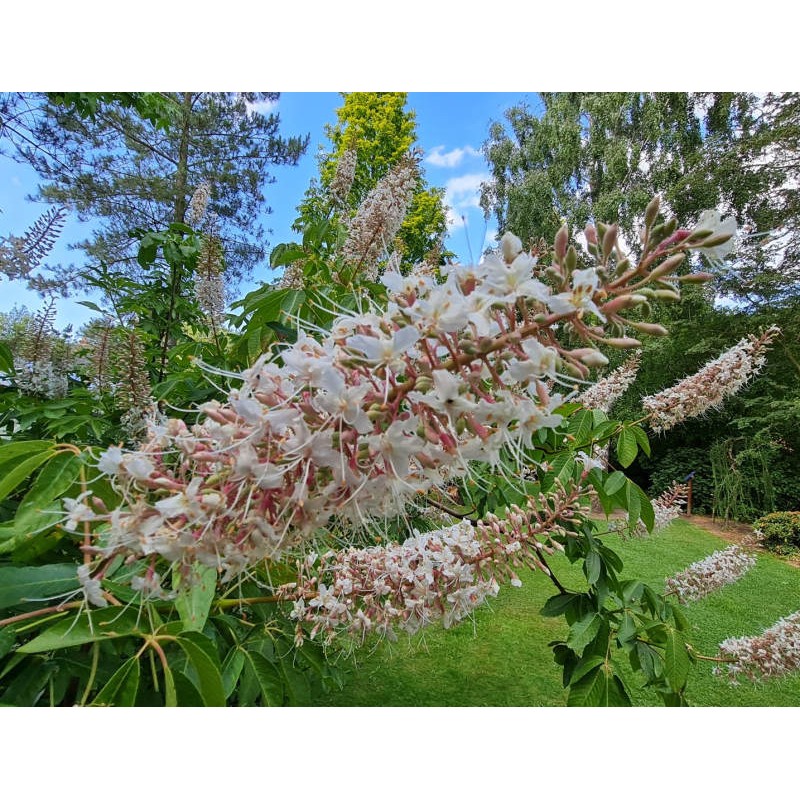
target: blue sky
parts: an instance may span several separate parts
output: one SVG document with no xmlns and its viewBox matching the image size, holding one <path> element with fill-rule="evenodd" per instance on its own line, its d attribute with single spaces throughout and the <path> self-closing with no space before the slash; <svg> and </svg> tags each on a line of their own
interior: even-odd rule
<svg viewBox="0 0 800 800">
<path fill-rule="evenodd" d="M 444 188 L 446 201 L 451 208 L 448 246 L 463 263 L 478 258 L 484 247 L 491 243 L 496 233 L 494 220 L 486 221 L 478 205 L 479 184 L 488 177 L 487 165 L 480 151 L 492 121 L 502 120 L 504 111 L 519 102 L 526 102 L 535 108 L 537 103 L 536 93 L 411 92 L 406 106 L 416 112 L 418 143 L 424 152 L 423 167 L 430 185 Z M 264 227 L 273 231 L 268 237 L 270 246 L 296 238 L 289 227 L 296 217 L 296 208 L 311 180 L 317 173 L 316 154 L 320 146 L 328 147 L 324 125 L 336 123 L 336 110 L 343 103 L 340 94 L 335 92 L 284 92 L 272 110 L 280 115 L 282 135 L 312 135 L 307 153 L 296 167 L 275 167 L 271 171 L 277 181 L 267 186 L 265 193 L 273 213 L 264 218 Z M 26 200 L 36 190 L 37 176 L 31 168 L 0 155 L 0 235 L 22 233 L 46 207 Z M 93 226 L 79 223 L 71 216 L 48 262 L 79 262 L 83 254 L 67 250 L 67 245 L 85 237 Z M 37 295 L 27 292 L 21 282 L 5 282 L 0 304 L 0 311 L 8 311 L 17 303 L 36 309 L 40 302 Z M 93 313 L 74 302 L 84 298 L 77 296 L 71 300 L 59 301 L 58 325 L 85 322 Z M 253 285 L 275 276 L 264 266 L 254 272 Z M 240 295 L 252 287 L 248 284 L 241 287 Z"/>
</svg>

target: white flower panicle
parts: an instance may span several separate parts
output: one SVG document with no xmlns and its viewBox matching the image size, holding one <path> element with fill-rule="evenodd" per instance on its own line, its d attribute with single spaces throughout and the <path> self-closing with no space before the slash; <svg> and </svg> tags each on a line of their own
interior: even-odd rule
<svg viewBox="0 0 800 800">
<path fill-rule="evenodd" d="M 309 625 L 311 639 L 322 633 L 327 642 L 342 632 L 362 640 L 369 633 L 395 639 L 397 630 L 412 634 L 431 622 L 440 621 L 446 629 L 464 618 L 488 598 L 496 596 L 500 581 L 522 586 L 515 569 L 525 568 L 547 570 L 543 556 L 564 548 L 551 538 L 564 524 L 581 521 L 580 490 L 560 490 L 551 499 L 551 507 L 530 500 L 525 510 L 513 505 L 504 519 L 491 515 L 474 525 L 466 520 L 433 532 L 415 534 L 401 544 L 327 552 L 319 558 L 315 553 L 298 565 L 299 582 L 280 587 L 279 595 L 295 601 L 291 618 Z M 300 644 L 306 633 L 298 624 L 296 639 Z"/>
<path fill-rule="evenodd" d="M 728 397 L 736 393 L 753 377 L 759 372 L 766 362 L 766 349 L 780 333 L 780 329 L 774 326 L 763 333 L 760 337 L 748 336 L 693 375 L 684 379 L 672 387 L 643 399 L 643 408 L 650 416 L 650 425 L 655 432 L 666 431 L 687 419 L 700 415 L 709 409 L 718 406 Z"/>
<path fill-rule="evenodd" d="M 746 677 L 752 680 L 782 676 L 800 670 L 800 611 L 783 618 L 759 635 L 751 637 L 730 637 L 719 644 L 719 657 L 730 660 L 724 667 L 714 668 L 717 675 L 725 673 L 732 683 L 737 684 L 740 677 Z"/>
<path fill-rule="evenodd" d="M 335 173 L 330 185 L 329 190 L 331 196 L 338 205 L 342 206 L 346 205 L 348 196 L 354 180 L 357 162 L 357 152 L 351 148 L 343 152 L 338 160 Z"/>
<path fill-rule="evenodd" d="M 581 393 L 575 400 L 588 409 L 597 409 L 607 413 L 616 401 L 620 398 L 635 379 L 640 365 L 640 354 L 637 353 L 628 359 L 619 367 Z"/>
<path fill-rule="evenodd" d="M 667 594 L 675 594 L 680 602 L 684 603 L 702 598 L 725 585 L 735 583 L 756 563 L 755 557 L 733 544 L 724 550 L 714 552 L 705 559 L 695 562 L 666 581 Z"/>
<path fill-rule="evenodd" d="M 151 420 L 148 439 L 135 453 L 111 448 L 100 459 L 101 470 L 113 478 L 123 499 L 119 507 L 91 518 L 95 553 L 101 561 L 119 556 L 148 563 L 161 559 L 180 566 L 187 575 L 196 562 L 214 567 L 225 582 L 260 562 L 284 560 L 315 541 L 320 532 L 400 515 L 430 489 L 467 474 L 473 461 L 500 468 L 502 451 L 513 453 L 521 468 L 537 430 L 558 427 L 563 396 L 553 391 L 558 384 L 571 385 L 562 372 L 589 374 L 585 359 L 596 341 L 604 342 L 602 324 L 585 320 L 588 312 L 602 322 L 606 305 L 625 290 L 625 278 L 606 291 L 600 271 L 594 277 L 583 275 L 571 282 L 577 295 L 566 310 L 561 301 L 551 304 L 555 290 L 563 294 L 570 282 L 551 287 L 538 278 L 537 260 L 510 239 L 502 255 L 489 255 L 476 267 L 443 267 L 441 283 L 426 274 L 385 272 L 388 306 L 349 313 L 334 320 L 329 332 L 316 339 L 299 330 L 296 342 L 273 356 L 264 355 L 242 373 L 223 373 L 235 383 L 225 402 L 205 402 L 197 425 L 190 427 L 178 419 Z M 554 332 L 567 323 L 586 346 L 573 351 L 559 344 Z M 647 270 L 638 270 L 636 281 L 646 280 Z M 132 356 L 138 342 L 130 338 Z"/>
<path fill-rule="evenodd" d="M 418 182 L 417 155 L 408 154 L 380 180 L 367 195 L 349 225 L 348 236 L 342 248 L 342 255 L 346 263 L 365 266 L 373 279 L 380 259 L 390 248 L 404 220 Z"/>
<path fill-rule="evenodd" d="M 205 216 L 210 198 L 210 184 L 206 182 L 202 182 L 196 189 L 191 198 L 185 217 L 186 224 L 192 227 L 197 227 L 203 220 Z"/>
</svg>

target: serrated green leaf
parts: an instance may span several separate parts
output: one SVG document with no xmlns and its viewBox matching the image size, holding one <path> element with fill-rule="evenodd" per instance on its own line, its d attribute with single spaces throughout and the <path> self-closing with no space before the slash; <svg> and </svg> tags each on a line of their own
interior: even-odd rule
<svg viewBox="0 0 800 800">
<path fill-rule="evenodd" d="M 595 612 L 586 615 L 571 625 L 567 640 L 567 644 L 578 653 L 588 644 L 593 640 L 600 629 L 602 622 L 602 618 L 599 613 Z"/>
<path fill-rule="evenodd" d="M 636 456 L 638 448 L 636 437 L 629 428 L 625 428 L 621 432 L 617 440 L 616 449 L 617 459 L 622 467 L 628 467 L 634 460 Z"/>
<path fill-rule="evenodd" d="M 140 665 L 138 656 L 134 656 L 126 661 L 113 675 L 92 701 L 92 705 L 101 706 L 134 707 L 140 679 Z"/>
<path fill-rule="evenodd" d="M 51 441 L 41 440 L 30 440 L 16 442 L 0 445 L 0 465 L 10 460 L 16 459 L 22 456 L 29 456 L 42 451 L 52 448 L 55 444 Z"/>
<path fill-rule="evenodd" d="M 629 519 L 631 525 L 635 525 L 641 514 L 641 501 L 638 487 L 633 482 L 629 480 L 626 486 L 626 501 Z"/>
<path fill-rule="evenodd" d="M 585 558 L 583 569 L 588 582 L 591 584 L 595 584 L 600 576 L 602 568 L 602 561 L 599 554 L 595 551 L 590 551 Z"/>
<path fill-rule="evenodd" d="M 176 588 L 180 591 L 175 601 L 175 606 L 186 631 L 202 631 L 207 620 L 214 597 L 216 586 L 216 569 L 196 563 L 192 569 L 193 575 L 189 589 L 181 589 L 180 580 L 176 581 Z M 179 576 L 180 574 L 176 569 L 175 574 Z"/>
<path fill-rule="evenodd" d="M 177 695 L 174 677 L 172 671 L 167 661 L 166 665 L 162 664 L 163 670 L 162 676 L 163 675 L 165 691 L 165 705 L 168 707 L 176 707 L 178 704 Z"/>
<path fill-rule="evenodd" d="M 176 642 L 183 650 L 197 675 L 198 682 L 197 686 L 205 706 L 225 706 L 226 698 L 222 680 L 221 669 L 217 659 L 210 656 L 208 648 L 213 646 L 208 639 L 201 634 L 189 631 L 181 634 L 176 638 Z M 207 640 L 202 643 L 199 639 Z"/>
<path fill-rule="evenodd" d="M 651 450 L 648 437 L 645 431 L 640 426 L 636 425 L 629 429 L 633 432 L 639 447 L 647 456 L 651 456 Z"/>
<path fill-rule="evenodd" d="M 245 662 L 245 655 L 243 651 L 237 647 L 231 649 L 222 664 L 222 677 L 226 700 L 230 698 L 234 691 L 241 675 Z"/>
<path fill-rule="evenodd" d="M 593 428 L 593 415 L 591 410 L 580 410 L 571 416 L 569 422 L 567 429 L 567 434 L 573 436 L 577 443 L 582 443 L 587 440 Z"/>
<path fill-rule="evenodd" d="M 572 593 L 564 593 L 549 598 L 539 613 L 545 617 L 555 617 L 563 615 L 567 609 L 578 600 L 579 595 Z"/>
<path fill-rule="evenodd" d="M 683 636 L 675 628 L 667 628 L 664 658 L 664 674 L 671 688 L 677 693 L 683 690 L 687 682 L 690 666 L 690 661 Z"/>
<path fill-rule="evenodd" d="M 617 637 L 620 643 L 625 643 L 635 638 L 637 634 L 637 627 L 635 619 L 630 613 L 625 612 L 623 615 L 618 628 Z"/>
<path fill-rule="evenodd" d="M 259 653 L 249 650 L 243 650 L 248 668 L 258 684 L 264 704 L 270 706 L 282 706 L 284 697 L 284 684 L 276 667 Z"/>
<path fill-rule="evenodd" d="M 73 615 L 60 620 L 17 650 L 22 653 L 38 653 L 81 645 L 91 642 L 114 638 L 141 635 L 137 611 L 131 608 L 109 607 L 90 611 L 83 611 L 78 614 L 77 618 Z"/>
<path fill-rule="evenodd" d="M 291 706 L 298 706 L 309 705 L 311 700 L 310 685 L 307 677 L 305 673 L 293 667 L 289 660 L 285 658 L 280 661 L 281 671 L 284 677 L 287 697 Z"/>
<path fill-rule="evenodd" d="M 592 670 L 601 665 L 605 662 L 604 657 L 599 655 L 589 655 L 580 659 L 574 668 L 571 678 L 571 683 L 577 683 Z"/>
<path fill-rule="evenodd" d="M 0 500 L 5 499 L 21 483 L 32 474 L 44 463 L 55 455 L 55 451 L 51 450 L 36 453 L 15 466 L 0 480 Z"/>
<path fill-rule="evenodd" d="M 0 342 L 0 372 L 8 375 L 14 373 L 13 355 L 9 347 L 4 343 Z"/>
<path fill-rule="evenodd" d="M 627 478 L 623 472 L 620 471 L 616 471 L 609 474 L 605 481 L 603 489 L 609 495 L 614 495 L 626 484 Z"/>
<path fill-rule="evenodd" d="M 62 452 L 54 456 L 39 473 L 31 488 L 20 503 L 15 516 L 14 525 L 17 535 L 42 528 L 50 522 L 56 523 L 58 516 L 46 515 L 42 513 L 55 500 L 65 494 L 75 481 L 80 473 L 81 459 L 72 452 Z"/>
<path fill-rule="evenodd" d="M 571 686 L 567 699 L 567 705 L 571 707 L 594 707 L 606 705 L 604 701 L 607 696 L 608 675 L 602 666 L 597 666 L 579 681 Z"/>
<path fill-rule="evenodd" d="M 13 567 L 15 566 L 0 567 L 0 609 L 16 606 L 26 602 L 42 601 L 59 597 L 79 588 L 75 564 L 49 564 L 41 566 Z"/>
<path fill-rule="evenodd" d="M 5 657 L 12 649 L 15 641 L 15 637 L 12 632 L 4 629 L 0 629 L 0 658 Z"/>
</svg>

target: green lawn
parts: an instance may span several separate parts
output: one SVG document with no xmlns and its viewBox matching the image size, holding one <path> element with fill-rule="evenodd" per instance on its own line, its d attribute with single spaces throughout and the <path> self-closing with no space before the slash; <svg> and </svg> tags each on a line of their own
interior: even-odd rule
<svg viewBox="0 0 800 800">
<path fill-rule="evenodd" d="M 317 705 L 348 706 L 565 706 L 565 693 L 547 643 L 565 635 L 564 621 L 541 617 L 538 611 L 553 592 L 551 583 L 541 573 L 522 574 L 523 588 L 502 587 L 499 597 L 476 613 L 474 623 L 467 622 L 448 632 L 435 627 L 414 638 L 362 648 L 357 654 L 358 669 L 339 664 L 346 672 L 345 689 L 322 698 Z M 767 554 L 760 554 L 756 566 L 741 580 L 685 607 L 693 628 L 691 641 L 700 652 L 715 656 L 718 642 L 729 636 L 755 635 L 787 614 L 800 609 L 800 571 Z M 662 589 L 664 578 L 705 556 L 729 545 L 720 539 L 684 521 L 677 521 L 663 532 L 651 538 L 609 542 L 623 557 L 627 573 Z M 712 676 L 709 662 L 695 664 L 687 693 L 692 706 L 800 706 L 800 675 L 732 687 L 723 679 Z M 580 587 L 580 571 L 563 560 L 552 564 L 569 586 Z M 658 702 L 653 696 L 641 691 L 634 699 L 640 706 Z"/>
</svg>

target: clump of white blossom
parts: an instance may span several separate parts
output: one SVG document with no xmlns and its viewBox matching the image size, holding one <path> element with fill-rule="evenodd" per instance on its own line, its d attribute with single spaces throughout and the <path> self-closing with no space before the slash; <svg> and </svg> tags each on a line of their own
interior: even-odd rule
<svg viewBox="0 0 800 800">
<path fill-rule="evenodd" d="M 205 216 L 210 198 L 211 188 L 209 182 L 202 182 L 196 189 L 191 197 L 185 217 L 186 224 L 192 227 L 197 227 L 203 220 Z"/>
<path fill-rule="evenodd" d="M 375 278 L 380 257 L 389 250 L 404 220 L 418 182 L 417 155 L 408 154 L 382 178 L 367 195 L 348 225 L 348 235 L 342 249 L 342 257 L 346 263 L 363 266 L 367 277 Z"/>
<path fill-rule="evenodd" d="M 739 677 L 746 677 L 752 680 L 780 676 L 800 669 L 800 612 L 796 612 L 780 620 L 761 634 L 753 637 L 730 637 L 719 644 L 719 656 L 730 661 L 723 666 L 714 668 L 717 675 L 725 672 L 732 683 L 738 683 Z"/>
<path fill-rule="evenodd" d="M 667 593 L 676 595 L 679 601 L 684 603 L 702 598 L 725 585 L 736 583 L 756 562 L 756 558 L 736 545 L 733 545 L 723 550 L 714 552 L 706 558 L 696 562 L 674 576 L 666 580 Z"/>
<path fill-rule="evenodd" d="M 586 408 L 600 410 L 607 414 L 613 405 L 625 392 L 635 379 L 640 365 L 640 356 L 638 352 L 628 359 L 619 367 L 582 392 L 576 399 Z"/>
<path fill-rule="evenodd" d="M 411 634 L 436 619 L 446 628 L 461 620 L 486 599 L 497 595 L 500 579 L 522 586 L 515 569 L 530 568 L 548 572 L 543 556 L 564 548 L 551 537 L 559 531 L 567 532 L 563 524 L 583 519 L 580 505 L 581 489 L 563 490 L 555 492 L 551 508 L 543 496 L 524 507 L 511 506 L 503 519 L 491 514 L 477 523 L 462 521 L 432 532 L 416 533 L 400 544 L 329 551 L 319 557 L 313 552 L 298 568 L 299 581 L 279 588 L 280 595 L 295 599 L 291 618 L 309 624 L 311 639 L 324 632 L 327 641 L 342 631 L 358 639 L 372 632 L 395 640 L 397 630 Z M 302 642 L 305 633 L 298 625 L 296 641 Z"/>
<path fill-rule="evenodd" d="M 759 372 L 766 362 L 766 352 L 769 345 L 780 333 L 780 329 L 773 326 L 758 337 L 748 336 L 693 375 L 684 379 L 672 387 L 643 399 L 644 410 L 649 414 L 650 425 L 655 432 L 666 431 L 688 418 L 695 417 L 720 404 L 729 396 L 734 394 Z"/>
<path fill-rule="evenodd" d="M 335 173 L 333 178 L 330 183 L 329 192 L 334 201 L 341 206 L 346 206 L 348 196 L 354 180 L 357 162 L 357 152 L 351 148 L 342 153 L 337 162 Z"/>
<path fill-rule="evenodd" d="M 499 252 L 487 255 L 479 265 L 442 267 L 440 279 L 424 272 L 404 275 L 390 267 L 381 277 L 389 298 L 386 307 L 371 306 L 339 316 L 318 339 L 299 329 L 296 341 L 239 373 L 215 372 L 233 383 L 225 402 L 205 402 L 194 426 L 177 419 L 150 419 L 147 439 L 137 450 L 106 449 L 96 466 L 114 481 L 123 502 L 110 510 L 82 495 L 67 510 L 92 529 L 93 580 L 119 555 L 149 576 L 165 561 L 189 581 L 197 563 L 215 568 L 221 581 L 229 581 L 261 564 L 294 559 L 337 531 L 400 516 L 430 490 L 471 474 L 475 461 L 499 470 L 503 452 L 513 455 L 521 472 L 538 431 L 559 426 L 565 396 L 555 391 L 606 362 L 596 349 L 598 343 L 623 348 L 639 346 L 637 339 L 607 337 L 605 325 L 624 326 L 628 281 L 639 285 L 677 266 L 674 255 L 692 247 L 684 230 L 644 254 L 639 266 L 611 280 L 609 235 L 593 250 L 598 266 L 575 270 L 577 258 L 563 228 L 557 237 L 551 264 L 544 270 L 514 235 L 504 234 Z M 489 517 L 469 531 L 461 524 L 436 535 L 414 535 L 409 543 L 323 555 L 314 575 L 307 571 L 294 586 L 297 621 L 328 631 L 341 627 L 356 635 L 369 627 L 412 626 L 432 615 L 451 622 L 493 592 L 496 580 L 516 581 L 514 563 L 541 568 L 554 531 L 572 531 L 582 484 L 560 487 L 524 510 L 511 508 L 503 521 Z M 411 188 L 416 165 L 408 158 L 362 207 L 351 226 L 347 256 L 376 271 Z M 438 571 L 427 595 L 407 595 L 403 577 L 418 561 Z M 379 581 L 389 564 L 404 564 L 396 584 Z M 567 328 L 580 347 L 565 346 L 556 336 Z M 424 600 L 416 616 L 407 612 L 406 600 Z M 427 566 L 414 579 L 417 593 L 428 580 Z M 587 456 L 583 476 L 597 463 Z M 348 580 L 363 587 L 355 596 Z"/>
</svg>

